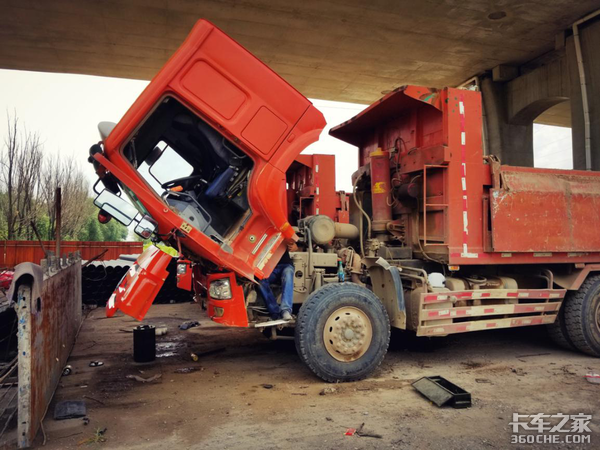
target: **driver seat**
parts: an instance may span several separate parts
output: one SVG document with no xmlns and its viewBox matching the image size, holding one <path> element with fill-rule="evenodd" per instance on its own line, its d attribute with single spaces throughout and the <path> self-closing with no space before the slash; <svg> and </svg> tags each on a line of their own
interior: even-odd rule
<svg viewBox="0 0 600 450">
<path fill-rule="evenodd" d="M 216 199 L 222 197 L 226 192 L 230 184 L 230 180 L 235 176 L 235 170 L 231 167 L 229 167 L 216 177 L 208 186 L 205 191 L 205 197 L 212 199 Z"/>
</svg>

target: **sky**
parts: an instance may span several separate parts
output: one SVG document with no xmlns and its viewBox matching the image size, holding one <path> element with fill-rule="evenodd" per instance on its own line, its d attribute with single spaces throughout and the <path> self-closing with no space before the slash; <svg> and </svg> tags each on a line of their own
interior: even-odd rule
<svg viewBox="0 0 600 450">
<path fill-rule="evenodd" d="M 48 155 L 60 155 L 76 159 L 88 176 L 91 183 L 95 182 L 95 175 L 87 160 L 89 147 L 100 139 L 96 125 L 102 121 L 117 122 L 149 82 L 145 81 L 70 74 L 61 74 L 5 70 L 0 70 L 0 146 L 6 135 L 6 115 L 16 113 L 20 121 L 29 131 L 39 133 L 44 143 L 44 148 Z M 328 124 L 318 141 L 307 148 L 303 153 L 336 154 L 336 186 L 338 190 L 352 191 L 350 176 L 357 168 L 357 149 L 328 135 L 329 128 L 335 126 L 359 113 L 366 105 L 344 103 L 312 99 L 313 103 L 324 115 Z M 570 128 L 551 127 L 535 124 L 534 129 L 535 165 L 539 167 L 572 168 Z"/>
<path fill-rule="evenodd" d="M 44 143 L 44 149 L 50 155 L 62 155 L 75 158 L 83 168 L 91 183 L 95 182 L 95 175 L 87 160 L 89 147 L 100 140 L 96 125 L 102 121 L 118 122 L 149 82 L 144 81 L 82 75 L 0 70 L 0 146 L 6 135 L 6 114 L 17 114 L 21 123 L 30 131 L 39 133 Z M 306 148 L 305 153 L 336 154 L 336 183 L 338 190 L 352 191 L 350 176 L 357 168 L 357 149 L 328 135 L 329 128 L 349 119 L 367 106 L 363 105 L 316 100 L 312 100 L 325 116 L 328 124 L 319 141 Z"/>
<path fill-rule="evenodd" d="M 537 167 L 567 169 L 573 169 L 572 138 L 571 128 L 546 126 L 547 125 L 534 124 L 534 165 Z"/>
</svg>

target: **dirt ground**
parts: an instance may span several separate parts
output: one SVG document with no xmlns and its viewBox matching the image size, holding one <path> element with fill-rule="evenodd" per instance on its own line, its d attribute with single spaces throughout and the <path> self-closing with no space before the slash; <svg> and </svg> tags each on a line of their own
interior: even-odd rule
<svg viewBox="0 0 600 450">
<path fill-rule="evenodd" d="M 600 385 L 589 384 L 583 377 L 589 371 L 600 372 L 600 360 L 559 349 L 550 343 L 542 327 L 465 334 L 432 340 L 417 340 L 401 333 L 393 335 L 390 351 L 380 369 L 369 379 L 360 382 L 332 385 L 320 381 L 299 361 L 292 341 L 268 341 L 257 330 L 225 328 L 210 322 L 196 304 L 153 305 L 145 322 L 168 327 L 168 333 L 157 338 L 157 358 L 155 363 L 135 364 L 132 357 L 132 329 L 138 323 L 125 315 L 106 320 L 103 308 L 92 311 L 85 320 L 69 363 L 73 368 L 73 374 L 63 377 L 44 423 L 47 449 L 105 448 L 110 449 L 339 449 L 375 449 L 600 448 Z M 590 445 L 511 445 L 512 412 L 523 414 L 545 413 L 592 414 Z M 473 405 L 470 409 L 438 408 L 414 390 L 410 384 L 422 376 L 441 375 L 472 393 Z M 81 419 L 53 420 L 54 403 L 62 400 L 85 400 L 88 410 L 89 426 Z M 363 422 L 365 432 L 380 434 L 382 438 L 345 436 L 346 429 L 359 427 Z M 177 329 L 180 322 L 201 319 L 201 326 L 185 331 Z M 192 360 L 189 355 L 221 348 L 225 350 Z M 130 379 L 127 374 L 147 378 L 160 375 L 154 382 L 145 383 Z M 95 429 L 106 429 L 103 442 L 94 442 Z M 104 365 L 95 369 L 88 366 L 91 360 L 102 360 Z M 320 396 L 322 389 L 334 387 L 335 392 Z M 36 445 L 42 446 L 42 433 L 38 434 Z"/>
</svg>

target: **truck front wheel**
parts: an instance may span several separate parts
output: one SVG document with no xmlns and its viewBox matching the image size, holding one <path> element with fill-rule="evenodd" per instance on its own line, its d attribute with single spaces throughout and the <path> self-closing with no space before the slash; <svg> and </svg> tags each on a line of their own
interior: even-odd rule
<svg viewBox="0 0 600 450">
<path fill-rule="evenodd" d="M 369 290 L 353 283 L 328 284 L 309 296 L 300 309 L 296 323 L 295 341 L 298 354 L 305 364 L 319 377 L 328 382 L 351 381 L 364 378 L 374 371 L 381 363 L 387 351 L 390 337 L 390 325 L 388 315 L 381 301 Z"/>
<path fill-rule="evenodd" d="M 593 356 L 600 356 L 600 275 L 596 275 L 586 279 L 577 292 L 569 293 L 566 298 L 564 307 L 565 309 L 564 316 L 566 329 L 571 342 L 578 349 L 583 352 Z"/>
</svg>

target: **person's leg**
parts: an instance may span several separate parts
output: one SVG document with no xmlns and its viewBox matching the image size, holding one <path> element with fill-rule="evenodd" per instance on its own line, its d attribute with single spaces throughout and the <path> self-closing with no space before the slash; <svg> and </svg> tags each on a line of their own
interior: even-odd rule
<svg viewBox="0 0 600 450">
<path fill-rule="evenodd" d="M 284 265 L 281 274 L 282 295 L 281 304 L 281 313 L 287 311 L 291 314 L 292 310 L 293 298 L 294 267 L 295 266 L 290 265 Z"/>
<path fill-rule="evenodd" d="M 274 320 L 278 319 L 280 315 L 280 308 L 272 291 L 270 285 L 276 281 L 281 275 L 281 268 L 277 265 L 269 277 L 262 280 L 259 284 L 258 288 L 262 296 L 271 317 Z"/>
</svg>

